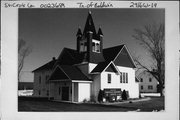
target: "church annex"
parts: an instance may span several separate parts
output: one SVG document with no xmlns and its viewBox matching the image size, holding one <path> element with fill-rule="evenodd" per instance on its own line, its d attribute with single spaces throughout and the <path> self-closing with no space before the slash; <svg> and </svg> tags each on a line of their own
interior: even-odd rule
<svg viewBox="0 0 180 120">
<path fill-rule="evenodd" d="M 139 85 L 135 78 L 135 69 L 136 67 L 127 47 L 125 44 L 120 45 L 108 48 L 103 49 L 103 33 L 100 27 L 97 32 L 96 30 L 91 13 L 89 11 L 85 26 L 83 31 L 79 28 L 76 35 L 77 39 L 76 50 L 69 48 L 64 48 L 57 59 L 55 57 L 49 62 L 33 71 L 34 75 L 34 96 L 41 97 L 48 97 L 55 100 L 64 101 L 77 102 L 81 102 L 85 100 L 89 100 L 93 98 L 97 100 L 98 96 L 100 90 L 104 90 L 105 98 L 119 100 L 117 99 L 121 99 L 121 94 L 124 89 L 130 98 L 139 98 Z"/>
</svg>

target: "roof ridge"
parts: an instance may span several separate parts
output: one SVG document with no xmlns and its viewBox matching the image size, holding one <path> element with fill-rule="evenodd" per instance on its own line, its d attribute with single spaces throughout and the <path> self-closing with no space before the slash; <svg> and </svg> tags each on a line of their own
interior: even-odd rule
<svg viewBox="0 0 180 120">
<path fill-rule="evenodd" d="M 104 48 L 103 50 L 107 49 L 114 48 L 126 45 L 124 44 L 120 44 L 122 45 L 117 45 L 112 47 Z"/>
<path fill-rule="evenodd" d="M 64 47 L 64 49 L 67 49 L 77 51 L 75 49 Z"/>
<path fill-rule="evenodd" d="M 56 59 L 54 60 L 52 60 L 44 64 L 37 68 L 32 71 L 33 72 L 45 66 L 50 64 L 52 62 L 56 62 L 58 60 Z"/>
<path fill-rule="evenodd" d="M 68 50 L 67 52 L 70 56 L 72 59 L 76 60 L 76 58 L 74 58 L 71 54 L 71 52 L 70 54 Z"/>
</svg>

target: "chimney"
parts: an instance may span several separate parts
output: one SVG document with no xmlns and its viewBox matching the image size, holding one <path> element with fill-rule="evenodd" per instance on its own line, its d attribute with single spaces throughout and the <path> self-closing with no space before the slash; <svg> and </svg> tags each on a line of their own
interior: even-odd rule
<svg viewBox="0 0 180 120">
<path fill-rule="evenodd" d="M 54 61 L 57 59 L 54 57 L 51 59 Z"/>
</svg>

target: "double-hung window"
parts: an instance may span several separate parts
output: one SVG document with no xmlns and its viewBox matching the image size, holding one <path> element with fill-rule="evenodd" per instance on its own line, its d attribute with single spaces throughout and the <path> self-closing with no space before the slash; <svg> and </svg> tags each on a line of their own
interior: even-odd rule
<svg viewBox="0 0 180 120">
<path fill-rule="evenodd" d="M 108 74 L 108 83 L 111 83 L 111 74 Z"/>
</svg>

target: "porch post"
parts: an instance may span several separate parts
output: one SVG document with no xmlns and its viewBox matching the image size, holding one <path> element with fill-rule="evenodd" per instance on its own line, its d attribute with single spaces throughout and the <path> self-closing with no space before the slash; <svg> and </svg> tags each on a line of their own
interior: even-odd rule
<svg viewBox="0 0 180 120">
<path fill-rule="evenodd" d="M 72 99 L 71 99 L 73 103 L 74 101 L 74 83 L 72 81 Z"/>
</svg>

